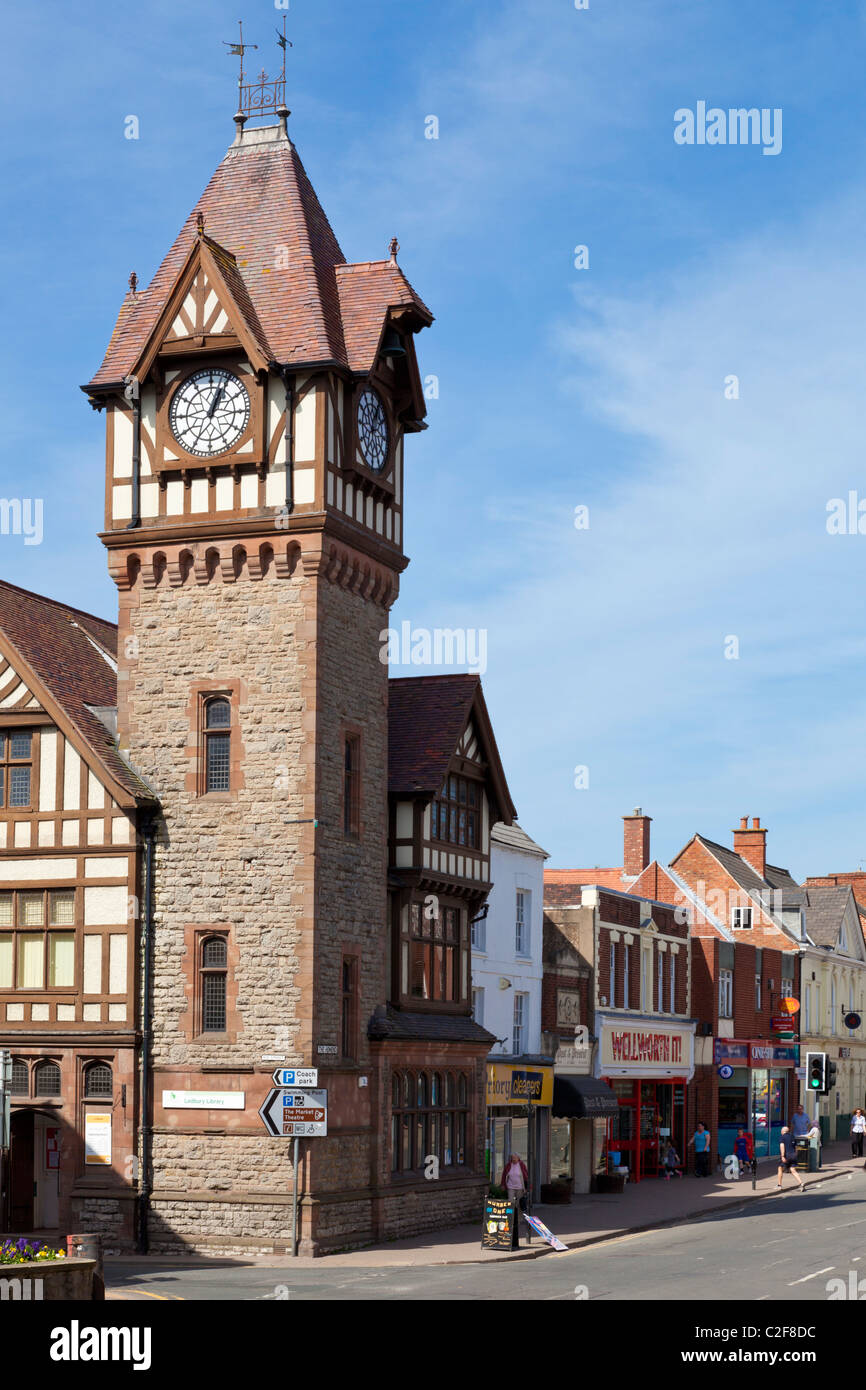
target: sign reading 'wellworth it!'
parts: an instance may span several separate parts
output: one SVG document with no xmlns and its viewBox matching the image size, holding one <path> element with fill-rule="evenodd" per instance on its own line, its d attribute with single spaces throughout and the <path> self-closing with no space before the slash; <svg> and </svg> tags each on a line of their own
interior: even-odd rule
<svg viewBox="0 0 866 1390">
<path fill-rule="evenodd" d="M 694 1024 L 665 1024 L 654 1020 L 640 1021 L 614 1019 L 597 1014 L 596 1018 L 599 1034 L 597 1074 L 601 1076 L 619 1075 L 692 1077 L 694 1068 Z"/>
</svg>

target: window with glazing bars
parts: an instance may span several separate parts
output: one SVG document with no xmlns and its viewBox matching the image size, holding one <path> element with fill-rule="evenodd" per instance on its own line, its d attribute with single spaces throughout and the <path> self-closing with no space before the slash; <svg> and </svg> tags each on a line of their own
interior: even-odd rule
<svg viewBox="0 0 866 1390">
<path fill-rule="evenodd" d="M 85 1099 L 96 1099 L 111 1098 L 113 1094 L 113 1075 L 111 1066 L 106 1063 L 94 1063 L 86 1066 L 84 1079 L 85 1089 Z"/>
<path fill-rule="evenodd" d="M 231 723 L 231 708 L 229 700 L 224 698 L 216 698 L 207 701 L 205 708 L 205 792 L 230 791 Z"/>
<path fill-rule="evenodd" d="M 32 732 L 15 730 L 7 732 L 0 732 L 0 806 L 13 807 L 29 807 L 31 803 L 32 747 Z"/>
<path fill-rule="evenodd" d="M 226 1028 L 226 998 L 227 948 L 225 939 L 220 937 L 207 938 L 202 944 L 201 968 L 202 1032 L 224 1032 Z"/>
</svg>

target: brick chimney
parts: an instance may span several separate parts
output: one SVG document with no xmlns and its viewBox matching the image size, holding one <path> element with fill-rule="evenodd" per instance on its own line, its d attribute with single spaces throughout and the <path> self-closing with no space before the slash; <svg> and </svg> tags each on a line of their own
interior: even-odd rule
<svg viewBox="0 0 866 1390">
<path fill-rule="evenodd" d="M 632 814 L 624 817 L 623 875 L 630 878 L 636 877 L 650 864 L 650 826 L 652 818 L 643 814 L 640 808 L 635 808 Z"/>
<path fill-rule="evenodd" d="M 740 827 L 733 830 L 733 850 L 749 863 L 761 877 L 765 878 L 766 860 L 766 840 L 767 830 L 760 827 L 760 818 L 754 817 L 750 828 L 747 817 L 742 817 Z"/>
</svg>

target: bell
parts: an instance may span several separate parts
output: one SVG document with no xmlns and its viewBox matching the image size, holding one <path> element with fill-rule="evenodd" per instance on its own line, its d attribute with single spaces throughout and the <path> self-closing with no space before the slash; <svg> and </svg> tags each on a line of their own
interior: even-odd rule
<svg viewBox="0 0 866 1390">
<path fill-rule="evenodd" d="M 394 359 L 406 356 L 406 351 L 394 326 L 387 328 L 380 353 L 381 356 Z"/>
</svg>

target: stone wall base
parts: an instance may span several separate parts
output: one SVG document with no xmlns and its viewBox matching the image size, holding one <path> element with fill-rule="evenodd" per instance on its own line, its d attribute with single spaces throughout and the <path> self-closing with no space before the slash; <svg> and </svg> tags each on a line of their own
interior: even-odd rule
<svg viewBox="0 0 866 1390">
<path fill-rule="evenodd" d="M 448 1182 L 418 1184 L 372 1193 L 306 1195 L 301 1199 L 299 1217 L 299 1255 L 315 1257 L 434 1232 L 468 1222 L 478 1222 L 480 1234 L 481 1205 L 488 1184 L 482 1176 Z M 286 1254 L 291 1252 L 291 1205 L 257 1200 L 246 1203 L 237 1196 L 230 1202 L 172 1197 L 166 1200 L 154 1194 L 150 1203 L 149 1244 L 151 1252 L 166 1254 L 196 1253 L 213 1256 Z"/>
</svg>

